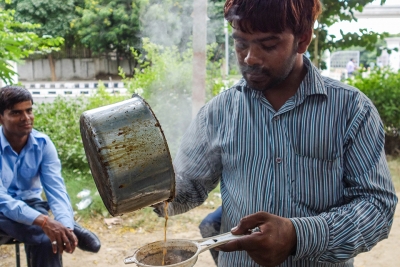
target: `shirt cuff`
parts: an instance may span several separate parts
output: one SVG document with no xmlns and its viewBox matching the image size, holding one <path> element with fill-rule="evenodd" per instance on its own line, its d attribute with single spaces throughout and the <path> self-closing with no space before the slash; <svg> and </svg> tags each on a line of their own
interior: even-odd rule
<svg viewBox="0 0 400 267">
<path fill-rule="evenodd" d="M 294 261 L 305 258 L 310 260 L 317 261 L 323 252 L 327 249 L 329 241 L 329 230 L 328 225 L 324 218 L 320 216 L 316 216 L 312 217 L 290 218 L 295 228 L 297 237 L 297 244 L 296 253 L 294 257 Z"/>
<path fill-rule="evenodd" d="M 43 214 L 33 209 L 26 209 L 24 212 L 23 216 L 20 216 L 17 221 L 24 224 L 29 225 L 33 225 L 33 223 L 38 216 Z"/>
</svg>

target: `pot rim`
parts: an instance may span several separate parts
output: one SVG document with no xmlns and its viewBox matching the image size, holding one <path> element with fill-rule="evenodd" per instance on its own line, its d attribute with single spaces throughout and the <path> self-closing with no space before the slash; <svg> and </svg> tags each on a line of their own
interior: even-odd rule
<svg viewBox="0 0 400 267">
<path fill-rule="evenodd" d="M 202 252 L 202 248 L 200 243 L 199 242 L 186 239 L 167 239 L 167 241 L 166 242 L 162 241 L 161 240 L 149 243 L 137 249 L 136 250 L 132 256 L 125 259 L 125 260 L 129 259 L 139 266 L 144 267 L 164 267 L 164 266 L 150 265 L 144 264 L 138 261 L 136 257 L 139 252 L 143 249 L 154 244 L 161 243 L 178 242 L 184 242 L 193 245 L 197 247 L 197 249 L 194 255 L 188 259 L 184 261 L 177 263 L 169 265 L 164 265 L 170 267 L 176 267 L 185 266 L 185 264 L 189 264 L 193 261 L 197 261 L 198 255 Z"/>
</svg>

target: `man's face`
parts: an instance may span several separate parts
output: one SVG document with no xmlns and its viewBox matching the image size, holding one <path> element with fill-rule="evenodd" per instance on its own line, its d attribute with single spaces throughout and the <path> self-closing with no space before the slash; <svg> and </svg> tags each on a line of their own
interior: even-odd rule
<svg viewBox="0 0 400 267">
<path fill-rule="evenodd" d="M 266 33 L 260 32 L 246 33 L 234 28 L 232 35 L 234 39 L 236 52 L 240 69 L 244 78 L 252 89 L 264 91 L 277 86 L 286 79 L 293 69 L 297 55 L 297 43 L 294 35 L 288 30 L 281 33 Z"/>
<path fill-rule="evenodd" d="M 32 109 L 32 101 L 23 101 L 25 102 L 20 102 L 16 104 L 10 109 L 6 109 L 3 115 L 0 114 L 0 123 L 3 127 L 3 132 L 7 138 L 12 137 L 21 137 L 28 136 L 31 132 L 33 127 L 34 117 Z"/>
</svg>

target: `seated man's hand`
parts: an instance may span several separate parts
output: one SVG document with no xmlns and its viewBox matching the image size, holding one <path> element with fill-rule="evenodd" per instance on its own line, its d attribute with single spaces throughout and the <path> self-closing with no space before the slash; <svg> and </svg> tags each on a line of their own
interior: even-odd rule
<svg viewBox="0 0 400 267">
<path fill-rule="evenodd" d="M 217 250 L 228 252 L 245 250 L 255 262 L 263 266 L 276 266 L 286 260 L 290 255 L 295 253 L 297 239 L 295 229 L 292 223 L 289 219 L 281 217 L 265 212 L 259 212 L 242 218 L 238 226 L 230 231 L 235 235 L 239 235 L 244 234 L 244 236 L 217 247 Z M 260 231 L 251 233 L 251 229 L 257 228 L 255 227 L 259 227 Z"/>
<path fill-rule="evenodd" d="M 59 222 L 48 217 L 43 215 L 40 215 L 35 219 L 34 224 L 41 226 L 44 232 L 49 238 L 52 243 L 52 248 L 54 253 L 63 253 L 64 250 L 69 253 L 73 253 L 78 243 L 77 237 L 75 235 L 72 230 L 66 227 Z"/>
</svg>

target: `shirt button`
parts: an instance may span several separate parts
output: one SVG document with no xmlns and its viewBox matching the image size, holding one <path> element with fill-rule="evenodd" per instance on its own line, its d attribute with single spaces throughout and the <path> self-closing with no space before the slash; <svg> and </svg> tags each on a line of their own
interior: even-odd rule
<svg viewBox="0 0 400 267">
<path fill-rule="evenodd" d="M 280 118 L 279 114 L 278 116 L 275 116 L 274 119 L 276 121 L 280 119 Z"/>
<path fill-rule="evenodd" d="M 282 162 L 282 158 L 278 157 L 276 159 L 276 163 L 280 164 Z"/>
</svg>

